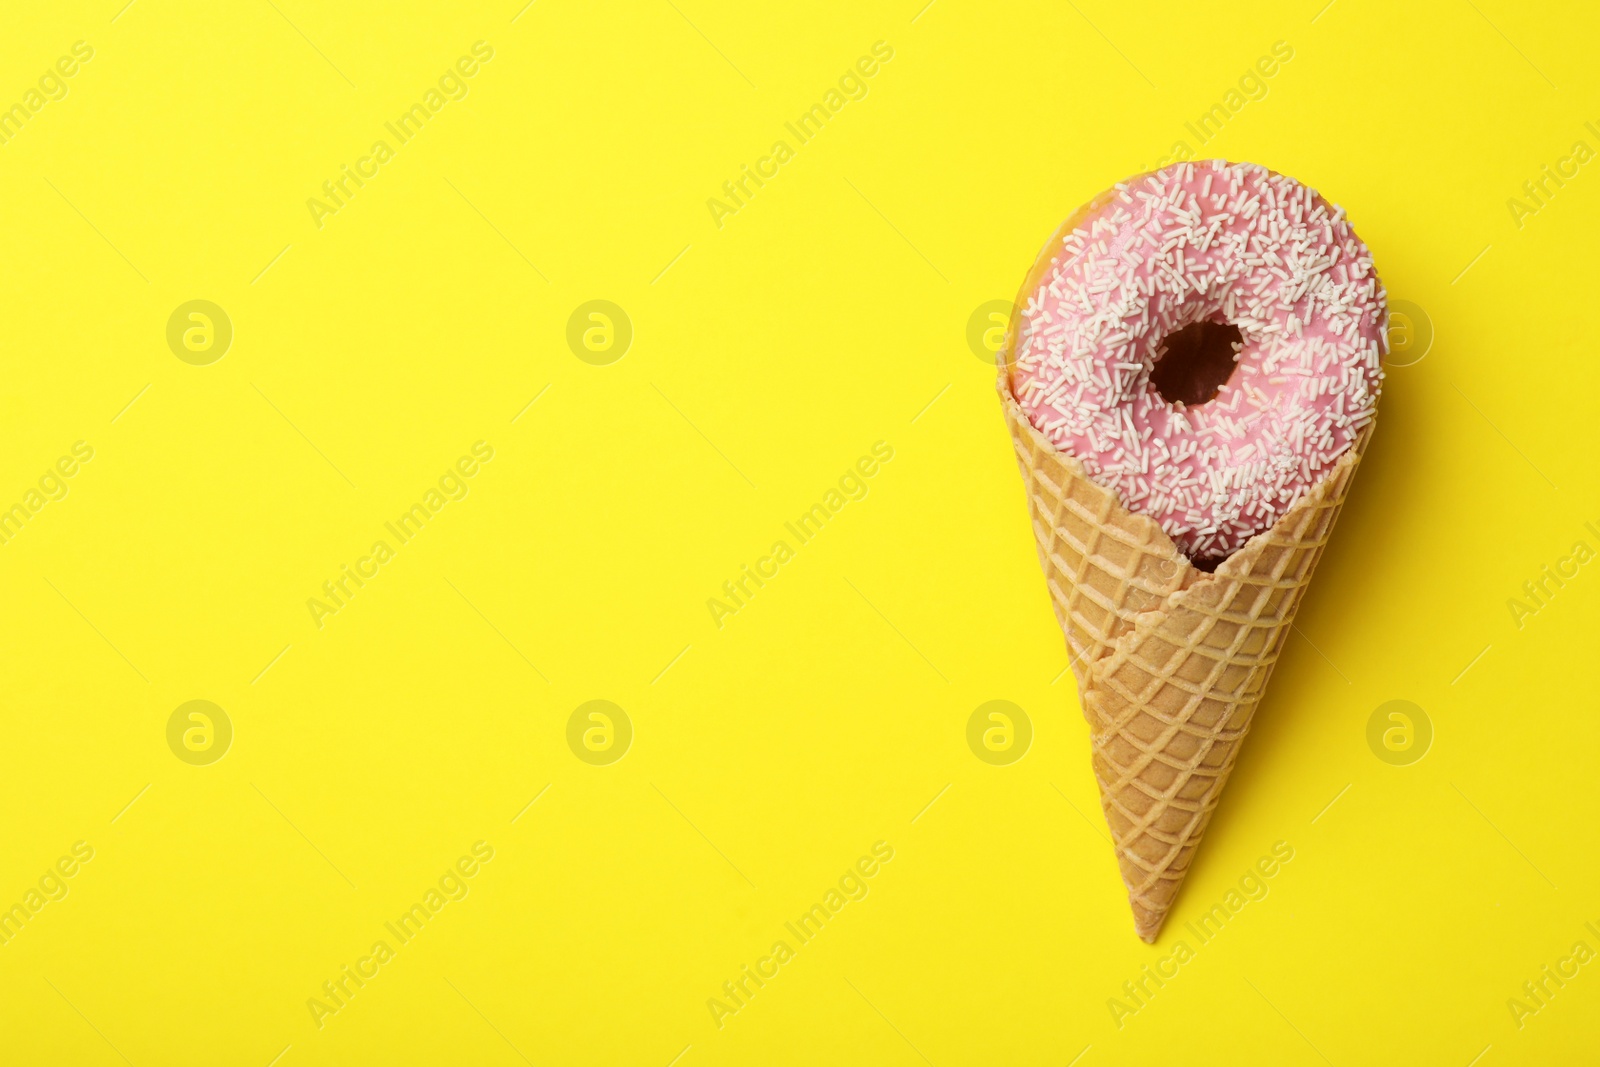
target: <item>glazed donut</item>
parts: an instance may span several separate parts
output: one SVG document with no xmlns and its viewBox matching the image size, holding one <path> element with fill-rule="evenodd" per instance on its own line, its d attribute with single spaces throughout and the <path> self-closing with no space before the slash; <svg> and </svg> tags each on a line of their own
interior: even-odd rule
<svg viewBox="0 0 1600 1067">
<path fill-rule="evenodd" d="M 1195 564 L 1208 570 L 1272 525 L 1329 471 L 1374 417 L 1386 351 L 1387 299 L 1369 252 L 1343 214 L 1307 186 L 1257 165 L 1211 160 L 1182 163 L 1120 183 L 1078 211 L 1046 246 L 1025 284 L 1016 322 L 1011 389 L 1032 424 L 1060 451 L 1077 457 L 1093 481 L 1117 493 L 1125 507 L 1151 517 Z"/>
</svg>

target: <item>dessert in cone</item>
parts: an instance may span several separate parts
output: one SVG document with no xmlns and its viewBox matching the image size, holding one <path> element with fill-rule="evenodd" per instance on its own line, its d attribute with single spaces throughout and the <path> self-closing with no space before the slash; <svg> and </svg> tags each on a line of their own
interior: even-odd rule
<svg viewBox="0 0 1600 1067">
<path fill-rule="evenodd" d="M 1049 250 L 1136 178 L 1081 208 L 1062 228 L 1026 280 L 1000 359 L 999 393 L 1023 478 L 1035 537 L 1052 604 L 1067 643 L 1092 741 L 1092 766 L 1140 938 L 1154 943 L 1187 874 L 1349 489 L 1373 425 L 1369 418 L 1327 470 L 1275 520 L 1213 566 L 1197 566 L 1155 519 L 1126 507 L 1119 493 L 1092 478 L 1078 457 L 1058 447 L 1033 424 L 1016 394 L 1014 370 L 1021 312 L 1053 264 Z"/>
</svg>

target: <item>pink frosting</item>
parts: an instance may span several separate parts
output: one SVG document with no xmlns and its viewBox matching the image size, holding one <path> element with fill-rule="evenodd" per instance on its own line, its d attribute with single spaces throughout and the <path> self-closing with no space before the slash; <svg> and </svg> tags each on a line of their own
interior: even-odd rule
<svg viewBox="0 0 1600 1067">
<path fill-rule="evenodd" d="M 1093 480 L 1118 493 L 1126 507 L 1152 517 L 1190 558 L 1217 560 L 1271 526 L 1331 469 L 1374 415 L 1386 350 L 1386 296 L 1369 253 L 1342 213 L 1305 185 L 1256 165 L 1215 160 L 1179 164 L 1117 186 L 1113 197 L 1064 238 L 1023 311 L 1013 379 L 1014 394 L 1033 424 L 1060 450 L 1078 457 Z M 1234 324 L 1244 343 L 1231 377 L 1212 401 L 1187 407 L 1164 400 L 1150 378 L 1165 336 L 1201 320 Z"/>
</svg>

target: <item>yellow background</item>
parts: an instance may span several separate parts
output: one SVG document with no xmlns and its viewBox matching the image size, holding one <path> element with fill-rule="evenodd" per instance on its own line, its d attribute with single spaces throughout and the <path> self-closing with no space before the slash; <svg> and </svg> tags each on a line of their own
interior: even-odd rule
<svg viewBox="0 0 1600 1067">
<path fill-rule="evenodd" d="M 0 152 L 0 504 L 16 502 L 79 439 L 95 456 L 0 552 L 0 648 L 4 648 L 0 904 L 18 901 L 77 840 L 96 854 L 0 953 L 0 1060 L 81 1064 L 984 1063 L 1583 1063 L 1598 1039 L 1600 964 L 1590 963 L 1519 1029 L 1506 1002 L 1600 923 L 1594 776 L 1598 564 L 1591 563 L 1518 628 L 1506 602 L 1599 524 L 1593 309 L 1600 173 L 1591 162 L 1519 229 L 1506 202 L 1600 123 L 1594 15 L 1560 3 L 1109 4 L 835 3 L 785 10 L 704 0 L 374 5 L 272 0 L 15 5 L 0 36 L 0 104 L 18 100 L 79 39 L 95 54 Z M 1425 308 L 1437 338 L 1421 362 L 1391 369 L 1374 446 L 1161 944 L 1138 942 L 1103 827 L 1063 641 L 1050 611 L 989 369 L 965 342 L 973 309 L 1011 296 L 1042 241 L 1076 204 L 1158 158 L 1278 40 L 1295 54 L 1202 152 L 1260 162 L 1309 182 L 1348 209 L 1393 296 Z M 320 630 L 305 605 L 479 439 L 496 450 L 469 487 Z M 306 1005 L 480 839 L 495 859 L 320 1030 Z M 305 204 L 480 39 L 495 57 L 321 229 Z M 879 440 L 895 458 L 720 630 L 705 606 Z M 740 1011 L 717 1026 L 706 1005 L 879 840 L 895 858 Z M 720 229 L 705 205 L 879 40 L 895 51 L 853 100 Z M 1295 859 L 1120 1029 L 1107 1004 L 1280 839 Z M 1390 767 L 1367 748 L 1368 715 L 1393 698 L 1424 708 L 1436 736 L 1421 762 Z M 195 698 L 223 707 L 236 734 L 221 762 L 191 767 L 166 746 L 168 716 Z M 224 307 L 235 337 L 221 361 L 193 367 L 166 346 L 167 317 L 192 298 Z M 568 716 L 592 698 L 625 708 L 635 736 L 620 762 L 591 767 L 567 747 Z M 1035 736 L 1020 762 L 989 766 L 966 745 L 967 717 L 994 698 L 1024 707 Z M 635 337 L 621 361 L 595 367 L 567 348 L 567 318 L 591 298 L 624 307 Z"/>
</svg>

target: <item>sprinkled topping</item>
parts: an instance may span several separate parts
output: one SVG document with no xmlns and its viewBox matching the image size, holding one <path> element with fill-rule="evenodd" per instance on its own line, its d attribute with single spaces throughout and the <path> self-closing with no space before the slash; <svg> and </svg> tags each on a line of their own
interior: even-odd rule
<svg viewBox="0 0 1600 1067">
<path fill-rule="evenodd" d="M 1013 389 L 1032 422 L 1058 449 L 1078 457 L 1091 477 L 1119 494 L 1125 506 L 1152 517 L 1192 559 L 1224 557 L 1273 524 L 1325 475 L 1373 417 L 1381 384 L 1387 304 L 1369 252 L 1343 214 L 1308 187 L 1258 166 L 1213 160 L 1179 164 L 1118 186 L 1108 202 L 1050 250 L 1051 266 L 1023 310 Z M 1212 401 L 1188 407 L 1163 399 L 1150 378 L 1165 338 L 1187 325 L 1208 321 L 1235 325 L 1242 339 L 1234 372 Z"/>
</svg>

